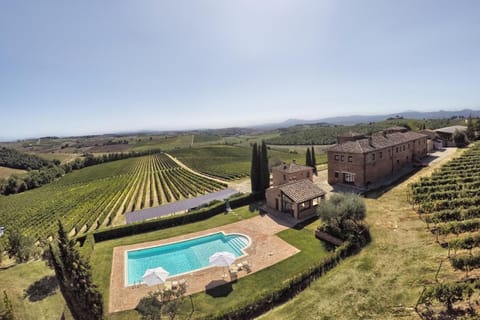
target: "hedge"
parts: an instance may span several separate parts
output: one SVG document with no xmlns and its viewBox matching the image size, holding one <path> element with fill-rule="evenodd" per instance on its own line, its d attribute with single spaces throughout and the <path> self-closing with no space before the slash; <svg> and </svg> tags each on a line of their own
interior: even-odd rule
<svg viewBox="0 0 480 320">
<path fill-rule="evenodd" d="M 225 202 L 222 201 L 214 204 L 208 207 L 199 209 L 185 214 L 177 215 L 129 224 L 110 228 L 93 232 L 94 241 L 97 242 L 105 241 L 147 232 L 173 227 L 204 220 L 226 211 Z M 250 194 L 245 194 L 230 200 L 230 207 L 235 208 L 247 205 L 256 200 L 257 200 L 257 196 Z M 84 243 L 86 235 L 76 239 L 81 243 Z"/>
</svg>

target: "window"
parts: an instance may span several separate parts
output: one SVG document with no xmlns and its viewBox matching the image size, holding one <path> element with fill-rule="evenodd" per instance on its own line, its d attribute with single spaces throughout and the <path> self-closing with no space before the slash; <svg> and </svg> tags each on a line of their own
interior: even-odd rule
<svg viewBox="0 0 480 320">
<path fill-rule="evenodd" d="M 334 160 L 338 161 L 339 160 L 339 156 L 337 153 L 334 157 Z"/>
<path fill-rule="evenodd" d="M 343 163 L 344 159 L 344 155 L 341 155 L 341 160 Z"/>
<path fill-rule="evenodd" d="M 284 182 L 286 179 L 286 175 L 284 173 L 283 178 Z"/>
<path fill-rule="evenodd" d="M 338 178 L 339 176 L 339 172 L 337 171 L 336 170 L 334 176 L 335 174 L 335 178 Z"/>
<path fill-rule="evenodd" d="M 375 161 L 375 153 L 372 153 L 372 161 Z"/>
<path fill-rule="evenodd" d="M 380 152 L 379 154 L 379 158 L 382 159 L 383 157 L 383 152 Z"/>
<path fill-rule="evenodd" d="M 398 147 L 396 147 L 396 153 L 398 153 Z"/>
<path fill-rule="evenodd" d="M 352 162 L 352 156 L 348 156 L 348 162 Z"/>
<path fill-rule="evenodd" d="M 406 149 L 404 144 L 403 147 L 403 151 L 407 150 Z"/>
<path fill-rule="evenodd" d="M 409 145 L 408 143 L 407 148 L 410 149 L 410 144 Z"/>
<path fill-rule="evenodd" d="M 354 179 L 355 175 L 351 173 L 347 172 L 345 172 L 343 173 L 344 183 L 350 184 L 354 184 Z"/>
</svg>

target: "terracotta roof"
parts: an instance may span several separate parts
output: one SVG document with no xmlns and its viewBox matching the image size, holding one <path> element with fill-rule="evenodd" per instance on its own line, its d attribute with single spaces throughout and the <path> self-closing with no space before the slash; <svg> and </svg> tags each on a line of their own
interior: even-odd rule
<svg viewBox="0 0 480 320">
<path fill-rule="evenodd" d="M 278 187 L 283 193 L 296 203 L 300 203 L 325 195 L 325 191 L 324 191 L 308 179 L 301 180 L 295 181 L 279 186 Z"/>
<path fill-rule="evenodd" d="M 337 152 L 360 153 L 365 153 L 376 150 L 394 146 L 404 143 L 412 141 L 427 136 L 425 135 L 410 131 L 405 132 L 397 132 L 385 134 L 375 134 L 371 136 L 371 142 L 369 138 L 365 138 L 354 141 L 351 141 L 336 145 L 328 149 L 328 151 Z"/>
<path fill-rule="evenodd" d="M 446 127 L 434 130 L 437 132 L 446 133 L 448 133 L 453 134 L 456 130 L 461 131 L 459 132 L 466 131 L 467 127 L 466 126 L 456 125 L 454 126 Z"/>
<path fill-rule="evenodd" d="M 301 171 L 303 171 L 307 169 L 310 169 L 311 167 L 300 165 L 299 165 L 295 163 L 290 163 L 288 164 L 283 164 L 273 167 L 272 170 L 278 170 L 284 172 L 291 173 Z"/>
</svg>

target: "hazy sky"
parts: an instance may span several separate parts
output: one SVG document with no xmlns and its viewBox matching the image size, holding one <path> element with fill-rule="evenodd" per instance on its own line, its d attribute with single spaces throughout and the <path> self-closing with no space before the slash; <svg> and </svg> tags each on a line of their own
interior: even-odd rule
<svg viewBox="0 0 480 320">
<path fill-rule="evenodd" d="M 333 115 L 387 113 L 408 110 L 480 108 L 480 1 L 398 0 L 369 1 L 273 0 L 236 1 L 220 0 L 84 1 L 0 0 L 0 139 L 48 135 L 66 135 L 146 129 L 156 130 L 238 126 L 281 121 L 291 118 L 320 118 Z"/>
</svg>

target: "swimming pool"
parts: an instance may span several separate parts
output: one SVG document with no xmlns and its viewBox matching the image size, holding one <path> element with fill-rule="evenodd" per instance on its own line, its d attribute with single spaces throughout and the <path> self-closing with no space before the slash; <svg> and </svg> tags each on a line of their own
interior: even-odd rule
<svg viewBox="0 0 480 320">
<path fill-rule="evenodd" d="M 194 238 L 188 240 L 147 248 L 136 250 L 126 251 L 126 281 L 127 285 L 131 285 L 135 283 L 141 283 L 143 275 L 147 269 L 155 268 L 161 266 L 173 276 L 210 266 L 208 258 L 216 252 L 223 251 L 227 251 L 232 253 L 237 257 L 245 255 L 243 249 L 250 245 L 250 240 L 247 236 L 239 234 L 232 234 L 226 235 L 222 232 L 218 232 L 210 235 Z"/>
</svg>

